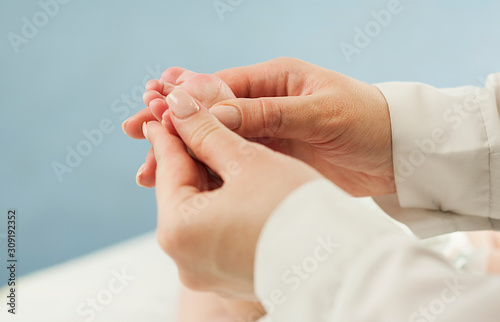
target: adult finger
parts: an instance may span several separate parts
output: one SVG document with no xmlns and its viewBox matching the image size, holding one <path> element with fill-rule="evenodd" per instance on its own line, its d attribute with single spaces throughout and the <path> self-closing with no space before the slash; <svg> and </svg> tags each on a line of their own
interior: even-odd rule
<svg viewBox="0 0 500 322">
<path fill-rule="evenodd" d="M 224 101 L 216 104 L 210 109 L 210 113 L 216 116 L 222 123 L 242 136 L 251 138 L 270 137 L 306 140 L 313 138 L 326 121 L 334 117 L 334 110 L 329 110 L 325 107 L 323 94 L 304 96 L 278 97 L 251 99 L 233 99 Z"/>
<path fill-rule="evenodd" d="M 156 120 L 155 116 L 151 112 L 149 108 L 145 108 L 138 113 L 124 121 L 122 124 L 122 128 L 123 132 L 132 138 L 137 139 L 144 139 L 144 137 L 142 129 L 142 125 L 144 122 L 148 122 Z"/>
<path fill-rule="evenodd" d="M 198 192 L 199 181 L 200 179 L 198 170 L 195 161 L 190 157 L 184 144 L 179 137 L 171 133 L 157 121 L 144 123 L 143 128 L 145 135 L 153 147 L 155 159 L 157 164 L 156 169 L 156 190 L 158 207 L 175 204 L 193 194 Z"/>
<path fill-rule="evenodd" d="M 136 176 L 136 181 L 138 185 L 143 187 L 150 188 L 154 188 L 155 184 L 156 161 L 153 148 L 151 148 L 147 154 L 145 162 L 139 169 Z"/>
<path fill-rule="evenodd" d="M 223 80 L 231 89 L 236 96 L 240 98 L 275 97 L 282 96 L 301 95 L 304 79 L 314 66 L 298 59 L 284 57 L 261 63 L 248 66 L 232 68 L 224 70 L 214 73 L 214 75 Z"/>
</svg>

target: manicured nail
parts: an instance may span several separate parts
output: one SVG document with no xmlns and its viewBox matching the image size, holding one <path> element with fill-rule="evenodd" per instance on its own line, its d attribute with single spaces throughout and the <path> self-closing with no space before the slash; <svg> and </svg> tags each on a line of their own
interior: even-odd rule
<svg viewBox="0 0 500 322">
<path fill-rule="evenodd" d="M 146 164 L 143 164 L 139 169 L 136 175 L 136 181 L 137 185 L 141 186 L 142 188 L 143 186 L 140 182 L 139 178 L 140 176 L 143 172 L 146 166 Z"/>
<path fill-rule="evenodd" d="M 174 115 L 182 119 L 187 118 L 199 111 L 199 107 L 192 97 L 185 92 L 181 90 L 175 90 L 169 94 L 166 99 L 169 108 Z"/>
<path fill-rule="evenodd" d="M 126 135 L 125 128 L 126 123 L 131 119 L 129 118 L 127 119 L 122 123 L 121 128 L 122 126 L 122 130 Z"/>
<path fill-rule="evenodd" d="M 144 135 L 146 139 L 148 139 L 147 134 L 147 122 L 144 122 L 142 126 L 142 130 Z"/>
<path fill-rule="evenodd" d="M 240 111 L 237 107 L 229 105 L 221 105 L 212 107 L 209 111 L 212 115 L 216 116 L 218 120 L 222 123 L 228 128 L 232 130 L 238 129 L 241 125 L 242 119 Z"/>
</svg>

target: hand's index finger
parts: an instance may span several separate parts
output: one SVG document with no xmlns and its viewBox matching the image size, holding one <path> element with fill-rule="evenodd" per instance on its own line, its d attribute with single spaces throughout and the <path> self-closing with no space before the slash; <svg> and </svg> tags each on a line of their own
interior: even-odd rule
<svg viewBox="0 0 500 322">
<path fill-rule="evenodd" d="M 214 73 L 215 76 L 223 80 L 231 89 L 237 98 L 255 98 L 266 97 L 295 96 L 299 94 L 294 92 L 303 85 L 295 82 L 304 81 L 301 76 L 304 72 L 304 67 L 308 64 L 299 60 L 290 58 L 279 58 L 270 61 L 242 67 L 237 67 L 224 70 Z"/>
<path fill-rule="evenodd" d="M 142 123 L 156 120 L 155 116 L 151 112 L 149 108 L 145 108 L 136 114 L 128 119 L 122 124 L 122 128 L 124 132 L 132 138 L 137 139 L 145 139 L 142 130 Z"/>
<path fill-rule="evenodd" d="M 195 162 L 188 153 L 184 144 L 179 137 L 171 133 L 157 121 L 147 122 L 145 126 L 147 130 L 147 138 L 153 146 L 155 157 L 157 163 L 156 172 L 156 187 L 158 206 L 162 203 L 172 204 L 179 200 L 179 194 L 189 191 L 194 194 L 197 190 L 199 179 L 199 174 Z"/>
</svg>

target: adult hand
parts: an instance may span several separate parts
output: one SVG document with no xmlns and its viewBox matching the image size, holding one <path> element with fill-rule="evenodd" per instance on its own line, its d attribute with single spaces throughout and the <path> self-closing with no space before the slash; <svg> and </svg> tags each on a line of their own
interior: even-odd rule
<svg viewBox="0 0 500 322">
<path fill-rule="evenodd" d="M 221 295 L 253 300 L 253 273 L 256 244 L 262 228 L 269 215 L 285 196 L 304 183 L 322 177 L 314 169 L 299 161 L 244 139 L 224 126 L 199 103 L 182 90 L 174 90 L 167 98 L 169 107 L 162 119 L 162 124 L 156 121 L 145 123 L 143 127 L 144 134 L 153 146 L 156 163 L 156 192 L 158 211 L 157 235 L 161 246 L 176 262 L 181 280 L 191 289 L 216 292 Z M 222 179 L 222 183 L 211 177 L 204 163 Z M 193 159 L 187 152 L 188 147 L 204 165 Z"/>
<path fill-rule="evenodd" d="M 211 113 L 217 117 L 237 133 L 248 138 L 265 138 L 262 142 L 276 150 L 305 161 L 347 192 L 355 196 L 381 195 L 395 192 L 394 174 L 392 159 L 392 144 L 390 120 L 387 104 L 382 94 L 375 86 L 358 81 L 341 74 L 293 58 L 280 58 L 267 62 L 245 67 L 234 68 L 218 72 L 214 74 L 225 82 L 238 98 L 218 102 L 210 108 Z M 137 138 L 141 123 L 155 118 L 147 109 L 127 121 L 124 128 L 126 133 Z M 146 177 L 154 175 L 150 169 Z"/>
</svg>

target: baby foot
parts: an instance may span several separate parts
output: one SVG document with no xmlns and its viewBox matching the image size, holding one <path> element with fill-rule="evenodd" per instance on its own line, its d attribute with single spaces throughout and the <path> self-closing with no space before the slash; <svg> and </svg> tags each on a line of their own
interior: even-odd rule
<svg viewBox="0 0 500 322">
<path fill-rule="evenodd" d="M 176 88 L 182 89 L 197 100 L 204 106 L 208 108 L 221 101 L 229 99 L 236 98 L 228 85 L 218 78 L 212 75 L 200 74 L 177 67 L 166 69 L 160 80 L 150 80 L 146 86 L 146 91 L 143 97 L 144 102 L 149 108 L 154 117 L 168 128 L 170 132 L 175 133 L 175 129 L 172 124 L 165 119 L 163 123 L 163 115 L 168 108 L 166 101 L 166 96 Z M 149 151 L 145 164 L 140 169 L 137 175 L 136 180 L 139 185 L 146 187 L 154 187 L 155 183 L 155 179 L 156 163 L 153 151 Z"/>
<path fill-rule="evenodd" d="M 164 113 L 168 108 L 166 101 L 166 96 L 176 88 L 183 90 L 196 99 L 204 106 L 208 108 L 219 102 L 224 100 L 236 98 L 229 86 L 220 79 L 213 75 L 196 73 L 179 67 L 174 67 L 166 70 L 163 74 L 160 80 L 150 80 L 146 86 L 146 91 L 143 97 L 144 102 L 150 109 L 153 115 L 161 122 Z"/>
</svg>

